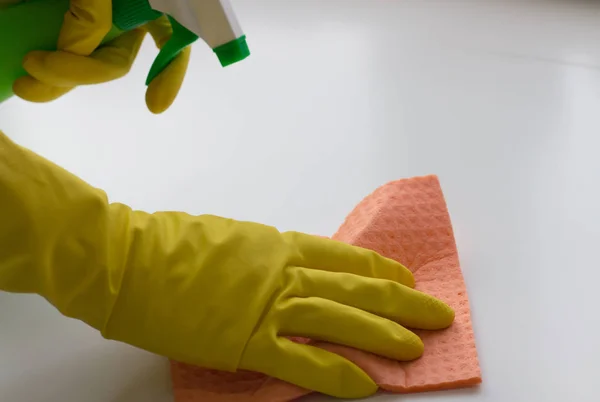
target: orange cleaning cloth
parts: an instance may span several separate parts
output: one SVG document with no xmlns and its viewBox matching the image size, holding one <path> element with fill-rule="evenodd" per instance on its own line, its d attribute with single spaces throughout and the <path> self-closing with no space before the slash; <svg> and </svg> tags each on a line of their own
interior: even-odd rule
<svg viewBox="0 0 600 402">
<path fill-rule="evenodd" d="M 379 188 L 360 203 L 348 216 L 332 239 L 371 249 L 402 263 L 414 273 L 417 289 L 443 300 L 455 310 L 455 321 L 450 328 L 440 331 L 414 330 L 424 342 L 425 350 L 422 357 L 412 362 L 399 362 L 347 347 L 320 342 L 311 342 L 315 345 L 339 354 L 356 363 L 372 377 L 382 389 L 393 392 L 403 393 L 447 389 L 471 386 L 482 382 L 475 344 L 466 289 L 460 267 L 450 219 L 437 176 L 426 176 L 391 182 Z M 259 374 L 247 372 L 229 373 L 199 368 L 171 361 L 171 369 L 175 402 L 283 402 L 292 400 L 311 392 L 282 381 Z"/>
</svg>

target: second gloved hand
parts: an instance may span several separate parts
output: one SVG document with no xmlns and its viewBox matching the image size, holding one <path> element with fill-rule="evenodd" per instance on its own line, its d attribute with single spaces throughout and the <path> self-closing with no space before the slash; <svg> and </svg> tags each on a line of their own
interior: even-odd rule
<svg viewBox="0 0 600 402">
<path fill-rule="evenodd" d="M 210 368 L 232 371 L 243 369 L 264 373 L 308 389 L 343 398 L 364 397 L 376 392 L 377 386 L 359 367 L 339 355 L 312 346 L 293 343 L 288 336 L 306 337 L 353 347 L 398 360 L 416 360 L 423 352 L 423 342 L 407 327 L 434 330 L 448 327 L 454 320 L 454 311 L 441 301 L 413 289 L 415 279 L 407 268 L 372 251 L 331 240 L 294 232 L 281 233 L 273 227 L 207 215 L 195 216 L 177 212 L 147 213 L 133 210 L 122 204 L 108 202 L 106 194 L 30 151 L 17 146 L 0 133 L 0 244 L 0 290 L 40 294 L 67 316 L 82 320 L 98 330 L 107 338 L 124 342 L 179 361 Z"/>
<path fill-rule="evenodd" d="M 57 52 L 33 51 L 26 56 L 23 65 L 29 75 L 16 80 L 13 86 L 14 93 L 23 99 L 34 102 L 47 102 L 57 99 L 78 86 L 105 83 L 122 77 L 129 72 L 147 32 L 151 34 L 157 46 L 161 48 L 172 35 L 172 29 L 168 19 L 164 16 L 137 29 L 125 33 L 100 47 L 101 42 L 112 26 L 112 0 L 71 0 L 70 11 L 66 14 L 59 38 Z M 180 89 L 187 70 L 191 49 L 188 45 L 165 70 L 149 84 L 146 94 L 146 104 L 152 113 L 162 113 L 173 103 Z"/>
</svg>

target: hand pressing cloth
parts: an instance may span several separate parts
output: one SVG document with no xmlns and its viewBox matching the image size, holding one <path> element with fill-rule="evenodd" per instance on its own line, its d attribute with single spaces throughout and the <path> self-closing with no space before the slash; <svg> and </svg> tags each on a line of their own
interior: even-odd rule
<svg viewBox="0 0 600 402">
<path fill-rule="evenodd" d="M 297 339 L 336 353 L 354 362 L 373 378 L 382 389 L 391 392 L 405 393 L 457 388 L 475 385 L 482 382 L 471 321 L 469 304 L 465 285 L 459 263 L 451 222 L 437 176 L 432 175 L 395 181 L 382 186 L 362 201 L 350 214 L 332 239 L 373 250 L 404 265 L 413 272 L 416 282 L 416 289 L 441 299 L 453 308 L 456 314 L 454 323 L 448 329 L 439 331 L 413 330 L 424 342 L 425 350 L 422 358 L 409 362 L 399 362 L 348 347 L 303 339 Z M 258 373 L 244 372 L 230 373 L 200 368 L 172 361 L 171 366 L 175 402 L 286 402 L 310 393 L 310 391 Z"/>
</svg>

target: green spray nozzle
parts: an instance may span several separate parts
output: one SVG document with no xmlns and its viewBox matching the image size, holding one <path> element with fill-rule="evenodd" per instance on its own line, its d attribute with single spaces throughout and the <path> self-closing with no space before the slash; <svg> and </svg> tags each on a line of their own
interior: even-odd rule
<svg viewBox="0 0 600 402">
<path fill-rule="evenodd" d="M 160 17 L 164 14 L 151 8 L 148 0 L 113 0 L 113 22 L 115 26 L 124 31 L 131 30 Z M 146 86 L 159 74 L 164 70 L 167 66 L 183 49 L 197 40 L 198 36 L 180 24 L 173 18 L 168 16 L 173 32 L 171 37 L 164 45 L 152 65 L 146 80 Z"/>
<path fill-rule="evenodd" d="M 183 49 L 197 40 L 201 30 L 205 35 L 204 39 L 213 48 L 222 66 L 230 65 L 245 58 L 250 54 L 245 37 L 242 33 L 232 12 L 227 0 L 113 0 L 113 22 L 117 28 L 126 31 L 135 28 L 162 16 L 167 15 L 172 27 L 172 36 L 164 45 L 152 65 L 146 80 L 146 86 L 171 63 Z M 195 28 L 196 33 L 179 21 L 184 21 Z M 182 14 L 181 10 L 185 10 L 186 14 Z"/>
</svg>

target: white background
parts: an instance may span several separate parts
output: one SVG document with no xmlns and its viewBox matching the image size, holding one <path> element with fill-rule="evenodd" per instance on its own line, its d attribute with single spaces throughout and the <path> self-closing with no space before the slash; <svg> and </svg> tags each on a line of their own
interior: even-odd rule
<svg viewBox="0 0 600 402">
<path fill-rule="evenodd" d="M 169 209 L 247 219 L 317 234 L 331 235 L 357 202 L 381 184 L 400 178 L 432 173 L 439 175 L 455 228 L 463 271 L 467 282 L 484 382 L 478 389 L 407 396 L 377 396 L 373 401 L 597 401 L 600 351 L 600 318 L 597 313 L 600 276 L 600 3 L 591 1 L 516 1 L 239 0 L 234 3 L 254 54 L 243 63 L 222 69 L 208 47 L 196 43 L 186 83 L 172 109 L 158 117 L 145 110 L 144 80 L 156 51 L 148 40 L 129 76 L 114 83 L 80 89 L 51 104 L 33 105 L 14 99 L 0 106 L 0 127 L 17 142 L 32 149 L 108 192 L 110 198 L 149 211 Z M 105 340 L 81 323 L 62 317 L 37 297 L 0 294 L 0 400 L 8 402 L 172 402 L 166 359 Z"/>
</svg>

